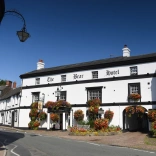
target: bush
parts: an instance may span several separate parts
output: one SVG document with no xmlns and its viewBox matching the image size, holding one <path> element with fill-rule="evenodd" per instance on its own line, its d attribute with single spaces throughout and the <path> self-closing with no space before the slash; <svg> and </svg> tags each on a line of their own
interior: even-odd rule
<svg viewBox="0 0 156 156">
<path fill-rule="evenodd" d="M 108 119 L 96 119 L 94 122 L 94 126 L 95 130 L 107 129 L 108 127 Z"/>
</svg>

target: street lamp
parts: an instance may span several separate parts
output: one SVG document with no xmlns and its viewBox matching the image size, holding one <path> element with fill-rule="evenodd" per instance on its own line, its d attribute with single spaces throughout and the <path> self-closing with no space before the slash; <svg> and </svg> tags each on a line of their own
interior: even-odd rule
<svg viewBox="0 0 156 156">
<path fill-rule="evenodd" d="M 27 34 L 26 27 L 26 23 L 24 17 L 18 12 L 14 10 L 9 10 L 4 12 L 6 13 L 4 14 L 10 13 L 12 16 L 12 14 L 16 14 L 18 16 L 22 19 L 24 23 L 22 29 L 19 31 L 17 31 L 17 36 L 18 34 L 19 39 L 21 42 L 25 42 L 30 36 L 28 32 Z"/>
<path fill-rule="evenodd" d="M 104 111 L 101 107 L 98 111 L 99 118 L 101 118 L 101 115 L 104 114 Z"/>
</svg>

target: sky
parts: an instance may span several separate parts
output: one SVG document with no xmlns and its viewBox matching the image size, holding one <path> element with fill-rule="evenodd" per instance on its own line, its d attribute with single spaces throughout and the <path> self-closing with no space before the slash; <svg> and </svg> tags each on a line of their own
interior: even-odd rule
<svg viewBox="0 0 156 156">
<path fill-rule="evenodd" d="M 45 62 L 45 68 L 76 63 L 78 63 L 114 57 L 122 56 L 122 47 L 126 44 L 131 51 L 131 56 L 151 53 L 156 52 L 156 0 L 81 0 L 5 0 L 5 4 L 6 10 L 11 10 L 13 9 L 19 11 L 23 16 L 26 22 L 27 31 L 32 36 L 24 42 L 20 42 L 15 32 L 22 29 L 23 21 L 17 16 L 13 15 L 5 15 L 0 26 L 0 64 L 1 66 L 0 79 L 16 81 L 18 85 L 21 85 L 20 75 L 37 69 L 37 63 L 40 58 Z"/>
</svg>

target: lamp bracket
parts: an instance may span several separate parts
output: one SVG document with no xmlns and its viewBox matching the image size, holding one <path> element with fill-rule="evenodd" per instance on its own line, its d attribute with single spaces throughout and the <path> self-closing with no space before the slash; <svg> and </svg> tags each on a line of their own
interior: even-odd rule
<svg viewBox="0 0 156 156">
<path fill-rule="evenodd" d="M 5 11 L 5 14 L 8 15 L 12 15 L 17 17 L 21 19 L 22 19 L 22 20 L 24 23 L 22 30 L 26 30 L 26 23 L 24 18 L 20 12 L 14 9 L 10 10 Z"/>
</svg>

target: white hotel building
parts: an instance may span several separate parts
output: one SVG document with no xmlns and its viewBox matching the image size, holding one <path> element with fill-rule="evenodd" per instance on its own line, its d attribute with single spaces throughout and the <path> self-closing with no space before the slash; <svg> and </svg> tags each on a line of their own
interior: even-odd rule
<svg viewBox="0 0 156 156">
<path fill-rule="evenodd" d="M 125 108 L 130 105 L 136 105 L 135 103 L 130 102 L 128 99 L 129 94 L 133 93 L 137 93 L 141 94 L 141 100 L 137 104 L 138 105 L 142 105 L 147 111 L 150 109 L 156 109 L 156 53 L 154 53 L 136 56 L 130 56 L 130 49 L 125 45 L 123 49 L 123 56 L 120 57 L 110 58 L 80 63 L 49 68 L 44 68 L 44 63 L 41 59 L 37 64 L 37 70 L 36 70 L 20 75 L 22 82 L 21 100 L 20 105 L 18 109 L 19 112 L 18 117 L 18 127 L 23 128 L 27 128 L 30 120 L 29 116 L 30 108 L 31 103 L 40 99 L 44 94 L 44 104 L 48 101 L 56 101 L 55 91 L 56 91 L 58 87 L 61 91 L 60 99 L 63 99 L 71 103 L 72 107 L 71 112 L 67 113 L 64 112 L 60 113 L 60 121 L 63 125 L 62 128 L 63 130 L 67 129 L 68 125 L 72 126 L 72 125 L 76 124 L 73 117 L 74 112 L 78 109 L 83 110 L 84 114 L 84 120 L 87 120 L 87 111 L 88 107 L 86 103 L 89 99 L 100 98 L 102 103 L 100 107 L 105 111 L 109 109 L 114 112 L 114 116 L 110 124 L 111 125 L 119 125 L 122 129 L 126 129 L 133 130 L 141 129 L 145 131 L 148 129 L 148 123 L 147 114 L 145 113 L 143 117 L 140 125 L 138 122 L 137 117 L 128 118 L 125 113 Z M 49 122 L 49 117 L 48 120 L 39 127 L 48 129 L 53 126 L 47 122 Z M 12 112 L 15 109 L 10 108 Z M 46 108 L 43 109 L 47 112 Z M 7 109 L 2 111 L 8 111 Z"/>
</svg>

